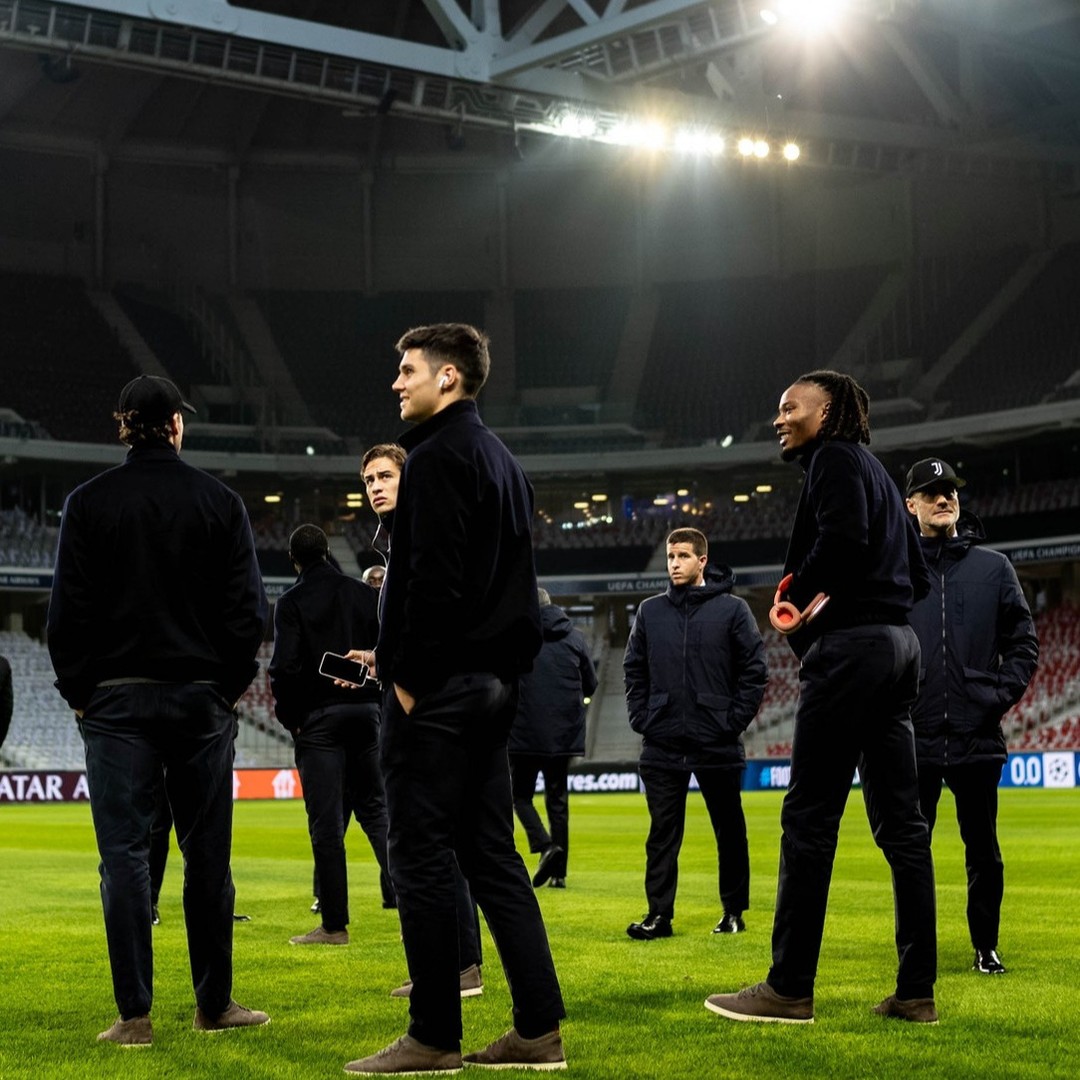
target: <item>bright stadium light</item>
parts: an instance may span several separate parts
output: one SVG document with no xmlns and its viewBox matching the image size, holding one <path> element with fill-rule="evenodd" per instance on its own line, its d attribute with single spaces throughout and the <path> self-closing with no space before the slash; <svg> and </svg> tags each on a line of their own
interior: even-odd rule
<svg viewBox="0 0 1080 1080">
<path fill-rule="evenodd" d="M 734 443 L 734 438 L 732 434 L 727 434 L 721 442 L 721 447 L 726 449 L 730 447 Z"/>
<path fill-rule="evenodd" d="M 733 495 L 733 501 L 737 503 L 746 503 L 750 501 L 750 495 L 743 493 Z"/>
<path fill-rule="evenodd" d="M 787 161 L 792 162 L 798 160 L 801 154 L 801 150 L 797 143 L 789 142 L 783 146 L 782 155 Z"/>
<path fill-rule="evenodd" d="M 574 138 L 589 138 L 597 134 L 597 125 L 595 119 L 587 115 L 573 112 L 564 112 L 556 121 L 556 131 L 562 135 Z"/>
<path fill-rule="evenodd" d="M 848 5 L 847 0 L 775 0 L 770 5 L 759 12 L 761 18 L 768 26 L 775 26 L 781 23 L 789 24 L 809 34 L 820 33 L 834 26 L 844 13 Z"/>
<path fill-rule="evenodd" d="M 767 494 L 773 491 L 772 485 L 767 483 L 756 485 L 755 492 L 761 494 Z"/>
<path fill-rule="evenodd" d="M 758 140 L 754 142 L 753 152 L 754 156 L 760 159 L 763 159 L 768 156 L 770 149 L 768 142 L 764 140 Z"/>
<path fill-rule="evenodd" d="M 282 495 L 274 493 L 264 495 L 263 501 L 268 504 L 278 504 L 282 502 Z"/>
<path fill-rule="evenodd" d="M 676 151 L 689 154 L 710 155 L 716 155 L 723 152 L 725 143 L 723 137 L 715 133 L 705 130 L 686 129 L 676 133 L 674 140 L 674 147 Z"/>
<path fill-rule="evenodd" d="M 658 150 L 664 147 L 667 141 L 667 131 L 661 124 L 627 121 L 615 125 L 609 129 L 603 137 L 608 141 L 616 144 L 651 150 Z"/>
<path fill-rule="evenodd" d="M 578 501 L 573 504 L 575 509 L 588 509 L 590 505 L 588 501 Z"/>
<path fill-rule="evenodd" d="M 754 140 L 748 137 L 743 137 L 738 140 L 737 147 L 738 153 L 745 157 L 753 156 L 755 143 Z"/>
</svg>

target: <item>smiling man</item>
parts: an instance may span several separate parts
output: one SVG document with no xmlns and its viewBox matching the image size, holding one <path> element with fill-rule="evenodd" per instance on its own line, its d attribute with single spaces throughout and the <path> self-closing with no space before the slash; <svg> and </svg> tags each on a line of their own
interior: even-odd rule
<svg viewBox="0 0 1080 1080">
<path fill-rule="evenodd" d="M 919 644 L 906 620 L 914 602 L 928 591 L 927 573 L 914 529 L 890 475 L 864 445 L 870 442 L 868 395 L 852 377 L 823 369 L 803 375 L 783 393 L 774 425 L 784 461 L 799 461 L 806 473 L 793 525 L 784 571 L 788 601 L 803 612 L 820 592 L 830 599 L 817 618 L 792 619 L 787 639 L 800 661 L 789 787 L 783 803 L 780 866 L 772 941 L 773 963 L 766 980 L 737 993 L 713 995 L 705 1002 L 708 1009 L 734 1020 L 809 1023 L 814 1019 L 813 994 L 839 826 L 857 768 L 873 835 L 892 869 L 898 961 L 896 990 L 873 1009 L 878 1015 L 918 1022 L 937 1023 L 933 991 L 936 975 L 936 913 L 928 825 L 920 812 L 911 708 L 918 690 Z"/>
<path fill-rule="evenodd" d="M 923 553 L 931 569 L 931 591 L 912 611 L 911 622 L 922 647 L 922 678 L 919 698 L 913 710 L 921 804 L 932 834 L 944 781 L 953 793 L 967 872 L 967 919 L 974 952 L 973 970 L 996 976 L 1006 972 L 997 950 L 1004 882 L 1002 857 L 997 837 L 997 790 L 1007 753 L 1001 719 L 1023 695 L 1036 669 L 1039 650 L 1031 614 L 1012 565 L 1003 554 L 978 547 L 984 537 L 979 520 L 970 514 L 961 515 L 958 489 L 964 482 L 950 465 L 937 457 L 916 461 L 906 476 L 907 507 L 918 523 Z"/>
<path fill-rule="evenodd" d="M 347 1065 L 346 1072 L 363 1075 L 458 1071 L 461 1067 L 460 964 L 454 882 L 455 858 L 488 922 L 512 991 L 514 1026 L 502 1037 L 464 1060 L 475 1065 L 549 1070 L 566 1067 L 559 1027 L 564 1008 L 541 914 L 524 862 L 515 849 L 507 738 L 516 709 L 518 676 L 530 669 L 542 642 L 531 536 L 533 490 L 509 451 L 480 420 L 475 400 L 489 372 L 488 338 L 466 324 L 439 324 L 408 331 L 397 344 L 401 359 L 393 389 L 399 396 L 402 419 L 417 425 L 400 440 L 408 455 L 400 478 L 387 572 L 381 595 L 382 624 L 375 659 L 384 690 L 381 756 L 388 798 L 390 860 L 411 981 L 409 1032 L 380 1052 Z"/>
</svg>

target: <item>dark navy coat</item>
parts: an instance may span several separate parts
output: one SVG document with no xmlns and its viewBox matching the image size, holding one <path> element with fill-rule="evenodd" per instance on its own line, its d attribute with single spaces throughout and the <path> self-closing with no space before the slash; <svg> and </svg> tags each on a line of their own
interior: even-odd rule
<svg viewBox="0 0 1080 1080">
<path fill-rule="evenodd" d="M 584 638 L 561 607 L 551 604 L 540 608 L 543 644 L 530 672 L 520 678 L 518 710 L 509 736 L 508 750 L 513 753 L 551 757 L 584 755 L 585 750 L 585 729 L 586 713 L 583 699 L 593 694 L 597 685 L 596 672 Z"/>
<path fill-rule="evenodd" d="M 913 710 L 918 760 L 940 766 L 1006 760 L 1006 741 L 1000 723 L 1004 713 L 1022 697 L 1035 671 L 1039 651 L 1033 620 L 1013 567 L 1004 554 L 978 547 L 971 534 L 945 540 L 921 537 L 922 549 L 931 573 L 931 593 L 914 607 L 909 618 L 923 649 L 920 692 Z"/>
<path fill-rule="evenodd" d="M 698 767 L 742 767 L 746 758 L 740 736 L 755 716 L 763 697 L 767 679 L 765 646 L 748 604 L 731 593 L 733 578 L 730 569 L 708 567 L 704 586 L 671 586 L 662 594 L 644 600 L 637 610 L 624 658 L 626 697 L 631 728 L 645 738 L 640 761 L 651 765 L 692 770 Z"/>
</svg>

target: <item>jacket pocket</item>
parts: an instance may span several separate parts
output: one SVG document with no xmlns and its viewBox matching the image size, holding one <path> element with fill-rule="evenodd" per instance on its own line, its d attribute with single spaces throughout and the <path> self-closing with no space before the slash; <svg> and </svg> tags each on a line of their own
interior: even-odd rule
<svg viewBox="0 0 1080 1080">
<path fill-rule="evenodd" d="M 718 737 L 725 740 L 738 736 L 740 732 L 730 718 L 730 698 L 723 695 L 708 693 L 701 693 L 696 696 L 698 737 L 706 742 L 716 741 Z"/>
<path fill-rule="evenodd" d="M 639 717 L 636 723 L 632 722 L 630 727 L 639 734 L 646 734 L 655 732 L 657 726 L 663 724 L 663 719 L 668 710 L 669 700 L 669 694 L 665 692 L 650 693 L 643 717 Z"/>
</svg>

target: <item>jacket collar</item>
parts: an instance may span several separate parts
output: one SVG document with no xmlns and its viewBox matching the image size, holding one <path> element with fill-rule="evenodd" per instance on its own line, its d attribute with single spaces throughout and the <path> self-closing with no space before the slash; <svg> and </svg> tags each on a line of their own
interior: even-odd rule
<svg viewBox="0 0 1080 1080">
<path fill-rule="evenodd" d="M 458 422 L 470 423 L 479 426 L 481 423 L 475 399 L 467 398 L 453 402 L 426 420 L 407 431 L 400 437 L 399 442 L 409 452 L 424 441 L 451 424 Z"/>
<path fill-rule="evenodd" d="M 154 461 L 179 460 L 179 453 L 170 443 L 163 441 L 155 441 L 148 443 L 142 443 L 130 447 L 124 460 L 125 464 L 137 461 Z"/>
</svg>

